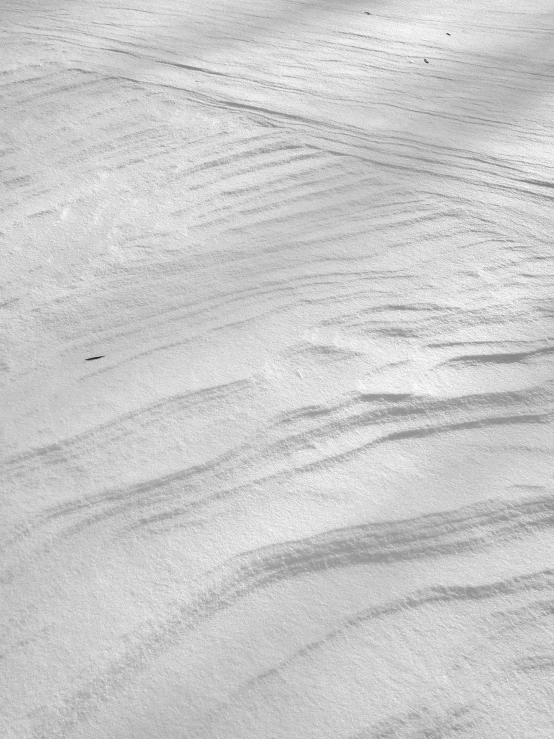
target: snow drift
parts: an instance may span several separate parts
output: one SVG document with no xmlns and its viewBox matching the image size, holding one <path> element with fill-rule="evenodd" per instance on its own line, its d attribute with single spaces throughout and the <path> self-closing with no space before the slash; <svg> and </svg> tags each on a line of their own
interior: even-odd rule
<svg viewBox="0 0 554 739">
<path fill-rule="evenodd" d="M 554 12 L 550 2 L 292 1 L 163 2 L 99 0 L 4 0 L 0 14 L 1 195 L 0 200 L 0 584 L 0 733 L 7 739 L 328 739 L 371 739 L 551 737 L 554 726 L 554 541 L 553 536 L 554 232 Z"/>
</svg>

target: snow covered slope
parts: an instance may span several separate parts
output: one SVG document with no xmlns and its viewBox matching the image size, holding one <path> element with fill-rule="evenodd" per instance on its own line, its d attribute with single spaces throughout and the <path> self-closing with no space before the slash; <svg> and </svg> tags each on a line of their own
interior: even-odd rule
<svg viewBox="0 0 554 739">
<path fill-rule="evenodd" d="M 445 0 L 289 1 L 211 0 L 2 0 L 0 21 L 0 736 L 10 739 L 471 739 L 537 739 L 554 735 L 554 5 L 546 0 Z"/>
</svg>

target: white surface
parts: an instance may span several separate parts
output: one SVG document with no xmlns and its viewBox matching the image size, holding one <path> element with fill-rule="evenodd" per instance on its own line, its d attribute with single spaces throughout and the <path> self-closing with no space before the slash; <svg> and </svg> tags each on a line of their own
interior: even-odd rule
<svg viewBox="0 0 554 739">
<path fill-rule="evenodd" d="M 554 7 L 546 0 L 474 2 L 261 2 L 66 0 L 4 0 L 0 12 L 1 261 L 0 670 L 0 735 L 9 739 L 380 739 L 552 737 L 554 733 L 553 383 L 554 379 Z"/>
</svg>

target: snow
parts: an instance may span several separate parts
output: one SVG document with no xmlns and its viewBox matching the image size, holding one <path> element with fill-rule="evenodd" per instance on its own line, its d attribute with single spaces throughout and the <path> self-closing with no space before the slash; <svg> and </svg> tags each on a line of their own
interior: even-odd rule
<svg viewBox="0 0 554 739">
<path fill-rule="evenodd" d="M 12 739 L 412 739 L 461 735 L 470 739 L 537 739 L 554 735 L 553 601 L 554 225 L 554 10 L 547 0 L 311 2 L 147 0 L 4 0 L 0 14 L 0 736 Z"/>
</svg>

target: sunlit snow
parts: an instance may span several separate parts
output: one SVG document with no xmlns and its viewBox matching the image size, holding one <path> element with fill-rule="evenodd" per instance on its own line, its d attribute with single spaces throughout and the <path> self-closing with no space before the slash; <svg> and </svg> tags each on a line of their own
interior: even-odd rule
<svg viewBox="0 0 554 739">
<path fill-rule="evenodd" d="M 320 0 L 125 0 L 1 0 L 0 16 L 0 738 L 12 739 L 551 739 L 554 732 L 554 4 L 545 0 Z"/>
</svg>

